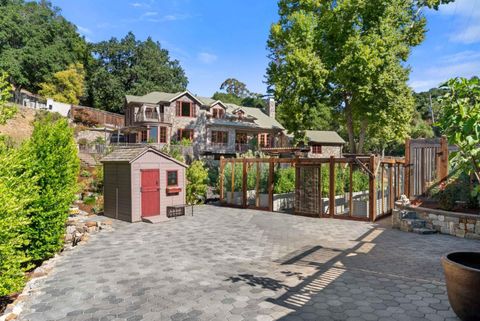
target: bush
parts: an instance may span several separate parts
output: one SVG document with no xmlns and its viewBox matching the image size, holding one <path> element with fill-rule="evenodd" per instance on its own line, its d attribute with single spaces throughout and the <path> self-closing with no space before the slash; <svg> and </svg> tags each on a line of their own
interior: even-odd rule
<svg viewBox="0 0 480 321">
<path fill-rule="evenodd" d="M 82 170 L 80 174 L 81 177 L 87 178 L 92 176 L 92 174 L 87 170 Z"/>
<path fill-rule="evenodd" d="M 452 179 L 446 183 L 441 184 L 434 187 L 430 189 L 429 194 L 433 199 L 437 200 L 439 205 L 441 209 L 448 210 L 452 210 L 458 205 L 462 204 L 466 207 L 476 208 L 478 205 L 476 198 L 471 192 L 472 187 L 470 184 L 469 179 L 467 175 L 462 174 L 458 177 Z"/>
<path fill-rule="evenodd" d="M 14 149 L 0 148 L 0 204 L 2 204 L 0 211 L 0 297 L 8 295 L 12 293 L 20 291 L 24 285 L 25 279 L 24 272 L 30 268 L 29 258 L 25 253 L 25 249 L 28 245 L 28 238 L 26 232 L 28 225 L 30 222 L 29 216 L 35 208 L 31 205 L 38 200 L 38 189 L 36 185 L 36 178 L 28 167 L 31 158 L 24 146 L 17 150 Z"/>
<path fill-rule="evenodd" d="M 66 119 L 55 120 L 47 115 L 45 118 L 35 123 L 33 133 L 28 145 L 31 154 L 34 160 L 32 164 L 32 171 L 38 178 L 39 198 L 35 203 L 35 213 L 30 216 L 31 222 L 29 226 L 28 235 L 30 244 L 27 250 L 28 254 L 34 261 L 39 262 L 52 256 L 62 247 L 64 230 L 70 204 L 74 201 L 77 188 L 77 180 L 79 169 L 79 162 L 76 145 L 73 136 L 73 130 L 69 127 Z"/>
<path fill-rule="evenodd" d="M 207 187 L 208 173 L 204 166 L 203 162 L 197 160 L 192 163 L 186 172 L 187 183 L 186 194 L 187 204 L 197 204 L 206 198 Z"/>
<path fill-rule="evenodd" d="M 286 168 L 281 168 L 275 171 L 274 182 L 274 193 L 277 194 L 295 192 L 295 167 L 294 166 Z"/>
</svg>

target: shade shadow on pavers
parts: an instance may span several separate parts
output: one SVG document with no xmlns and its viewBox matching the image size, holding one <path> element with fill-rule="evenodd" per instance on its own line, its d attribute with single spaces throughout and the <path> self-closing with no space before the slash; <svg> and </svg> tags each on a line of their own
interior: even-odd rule
<svg viewBox="0 0 480 321">
<path fill-rule="evenodd" d="M 119 320 L 138 319 L 141 315 L 144 320 L 172 320 L 172 317 L 184 320 L 311 320 L 353 319 L 364 320 L 427 319 L 445 319 L 453 317 L 446 294 L 439 258 L 445 252 L 478 248 L 480 243 L 441 235 L 423 236 L 379 228 L 375 224 L 338 220 L 309 218 L 247 210 L 203 206 L 195 209 L 195 215 L 178 218 L 158 225 L 120 223 L 113 233 L 99 234 L 88 243 L 67 254 L 28 301 L 18 320 L 67 320 L 84 321 L 90 319 Z"/>
</svg>

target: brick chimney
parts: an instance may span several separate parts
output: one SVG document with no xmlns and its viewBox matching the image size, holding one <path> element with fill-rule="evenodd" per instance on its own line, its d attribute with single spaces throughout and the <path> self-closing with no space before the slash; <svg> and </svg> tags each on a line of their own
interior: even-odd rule
<svg viewBox="0 0 480 321">
<path fill-rule="evenodd" d="M 267 102 L 267 108 L 266 112 L 268 116 L 275 119 L 276 105 L 275 100 L 273 98 L 269 98 Z"/>
</svg>

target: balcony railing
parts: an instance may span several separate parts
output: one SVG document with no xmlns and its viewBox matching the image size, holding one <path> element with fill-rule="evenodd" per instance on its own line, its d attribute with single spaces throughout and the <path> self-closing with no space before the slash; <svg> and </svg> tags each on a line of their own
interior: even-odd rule
<svg viewBox="0 0 480 321">
<path fill-rule="evenodd" d="M 172 122 L 170 114 L 163 113 L 159 113 L 155 112 L 146 112 L 144 113 L 140 112 L 136 115 L 135 120 L 137 122 L 153 122 L 166 123 L 170 123 Z"/>
</svg>

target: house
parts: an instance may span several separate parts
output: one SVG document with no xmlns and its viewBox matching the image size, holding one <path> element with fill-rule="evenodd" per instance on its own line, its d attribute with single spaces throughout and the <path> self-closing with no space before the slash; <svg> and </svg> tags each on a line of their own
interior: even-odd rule
<svg viewBox="0 0 480 321">
<path fill-rule="evenodd" d="M 175 206 L 185 205 L 185 179 L 186 165 L 150 146 L 133 148 L 120 148 L 113 151 L 101 160 L 104 167 L 104 212 L 105 216 L 130 222 L 146 221 L 151 222 L 156 222 L 167 219 L 169 209 Z"/>
<path fill-rule="evenodd" d="M 328 157 L 333 156 L 338 157 L 342 157 L 343 146 L 347 143 L 334 131 L 327 131 L 307 130 L 305 133 L 308 143 L 307 143 L 309 148 L 307 157 L 311 158 Z"/>
<path fill-rule="evenodd" d="M 176 93 L 153 92 L 142 96 L 127 95 L 124 108 L 125 118 L 125 126 L 122 130 L 126 143 L 148 143 L 162 145 L 187 140 L 193 142 L 194 155 L 212 155 L 216 157 L 223 155 L 234 155 L 240 152 L 244 152 L 255 147 L 274 147 L 286 142 L 283 126 L 275 118 L 275 101 L 269 99 L 267 111 L 263 111 L 259 108 L 239 106 L 208 98 L 195 96 L 188 91 Z"/>
</svg>

